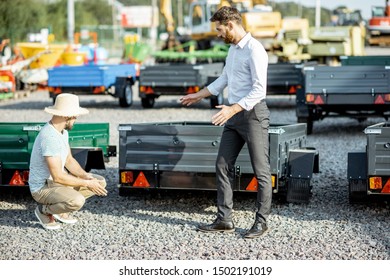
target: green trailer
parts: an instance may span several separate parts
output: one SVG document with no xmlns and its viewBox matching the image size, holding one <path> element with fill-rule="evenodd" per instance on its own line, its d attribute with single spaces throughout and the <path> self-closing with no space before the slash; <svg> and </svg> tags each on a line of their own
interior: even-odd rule
<svg viewBox="0 0 390 280">
<path fill-rule="evenodd" d="M 39 132 L 46 123 L 24 123 L 9 122 L 5 123 L 0 123 L 0 188 L 27 186 L 28 180 L 30 157 L 34 142 Z M 116 146 L 109 146 L 109 123 L 77 123 L 69 133 L 69 141 L 74 158 L 78 161 L 83 168 L 88 171 L 92 169 L 105 169 L 105 162 L 108 162 L 110 157 L 116 156 Z"/>
</svg>

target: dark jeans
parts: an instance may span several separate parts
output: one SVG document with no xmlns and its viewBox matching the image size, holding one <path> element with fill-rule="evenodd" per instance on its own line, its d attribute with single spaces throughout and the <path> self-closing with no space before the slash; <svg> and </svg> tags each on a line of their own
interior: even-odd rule
<svg viewBox="0 0 390 280">
<path fill-rule="evenodd" d="M 271 207 L 272 194 L 271 175 L 269 161 L 269 140 L 268 136 L 269 118 L 269 110 L 264 100 L 257 104 L 251 111 L 242 111 L 233 116 L 225 125 L 222 136 L 216 163 L 216 173 L 218 217 L 225 221 L 232 221 L 233 199 L 234 165 L 241 150 L 245 143 L 247 144 L 253 170 L 258 182 L 258 190 L 256 204 L 256 219 L 266 223 Z"/>
</svg>

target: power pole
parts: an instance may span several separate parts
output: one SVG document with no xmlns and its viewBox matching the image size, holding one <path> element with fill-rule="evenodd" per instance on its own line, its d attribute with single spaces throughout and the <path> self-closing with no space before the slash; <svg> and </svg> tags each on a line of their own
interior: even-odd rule
<svg viewBox="0 0 390 280">
<path fill-rule="evenodd" d="M 316 4 L 315 17 L 315 27 L 318 28 L 321 26 L 321 0 L 316 0 Z"/>
<path fill-rule="evenodd" d="M 68 42 L 71 46 L 74 42 L 74 37 L 75 25 L 74 6 L 74 0 L 67 0 L 67 24 L 68 38 Z"/>
</svg>

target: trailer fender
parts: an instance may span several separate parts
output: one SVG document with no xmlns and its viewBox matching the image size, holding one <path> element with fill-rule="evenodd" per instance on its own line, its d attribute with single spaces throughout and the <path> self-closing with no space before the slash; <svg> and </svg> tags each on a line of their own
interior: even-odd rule
<svg viewBox="0 0 390 280">
<path fill-rule="evenodd" d="M 123 98 L 124 96 L 125 89 L 127 85 L 133 86 L 135 83 L 135 81 L 133 77 L 116 77 L 115 86 L 115 91 L 114 96 L 119 98 Z"/>
<path fill-rule="evenodd" d="M 72 147 L 71 149 L 72 155 L 80 165 L 82 168 L 88 172 L 92 169 L 105 169 L 105 167 L 103 151 L 101 148 L 89 147 L 91 148 L 86 147 L 82 147 L 78 148 Z"/>
<path fill-rule="evenodd" d="M 309 201 L 311 194 L 311 190 L 310 181 L 312 177 L 313 173 L 318 173 L 319 169 L 319 159 L 318 152 L 314 149 L 296 149 L 289 152 L 288 162 L 287 169 L 287 194 L 286 198 L 287 202 L 307 203 Z"/>
<path fill-rule="evenodd" d="M 367 195 L 367 156 L 366 152 L 349 152 L 348 155 L 348 160 L 347 175 L 349 184 L 348 187 L 349 201 L 351 204 L 358 203 L 362 203 L 366 201 Z"/>
</svg>

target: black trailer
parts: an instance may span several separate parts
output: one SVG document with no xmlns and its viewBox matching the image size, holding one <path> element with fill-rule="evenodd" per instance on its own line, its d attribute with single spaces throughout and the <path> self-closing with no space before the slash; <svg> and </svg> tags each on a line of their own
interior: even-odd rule
<svg viewBox="0 0 390 280">
<path fill-rule="evenodd" d="M 383 122 L 368 127 L 363 131 L 367 137 L 367 142 L 365 150 L 352 152 L 348 153 L 348 170 L 349 192 L 349 198 L 351 203 L 365 202 L 371 197 L 375 197 L 382 196 L 390 198 L 390 123 Z"/>
<path fill-rule="evenodd" d="M 352 66 L 341 66 L 337 67 L 325 66 L 304 67 L 305 81 L 305 87 L 297 92 L 296 101 L 296 115 L 299 123 L 307 123 L 308 134 L 312 133 L 313 121 L 320 120 L 329 117 L 347 116 L 355 118 L 360 121 L 370 117 L 384 117 L 386 120 L 390 115 L 390 67 L 378 65 L 356 65 Z"/>
<path fill-rule="evenodd" d="M 139 96 L 141 99 L 142 106 L 145 108 L 153 108 L 156 99 L 162 95 L 183 95 L 195 93 L 212 82 L 222 74 L 223 67 L 223 63 L 199 64 L 160 64 L 148 66 L 143 66 L 140 68 L 139 85 Z M 224 100 L 223 94 L 222 93 L 217 96 L 210 96 L 210 102 L 211 108 L 223 104 Z"/>
<path fill-rule="evenodd" d="M 119 195 L 124 195 L 135 189 L 176 189 L 215 190 L 215 162 L 221 138 L 223 127 L 201 122 L 181 122 L 176 123 L 124 124 L 119 125 Z M 319 155 L 315 149 L 306 146 L 306 124 L 290 124 L 288 125 L 271 125 L 269 129 L 270 151 L 270 162 L 272 177 L 273 193 L 280 195 L 289 202 L 308 202 L 311 195 L 311 180 L 313 173 L 319 172 Z M 253 174 L 248 151 L 245 145 L 236 162 L 234 173 L 234 191 L 257 192 L 257 182 Z"/>
<path fill-rule="evenodd" d="M 296 95 L 297 90 L 301 89 L 304 85 L 304 77 L 302 69 L 304 64 L 282 63 L 268 63 L 267 84 L 267 94 L 276 95 Z"/>
</svg>

